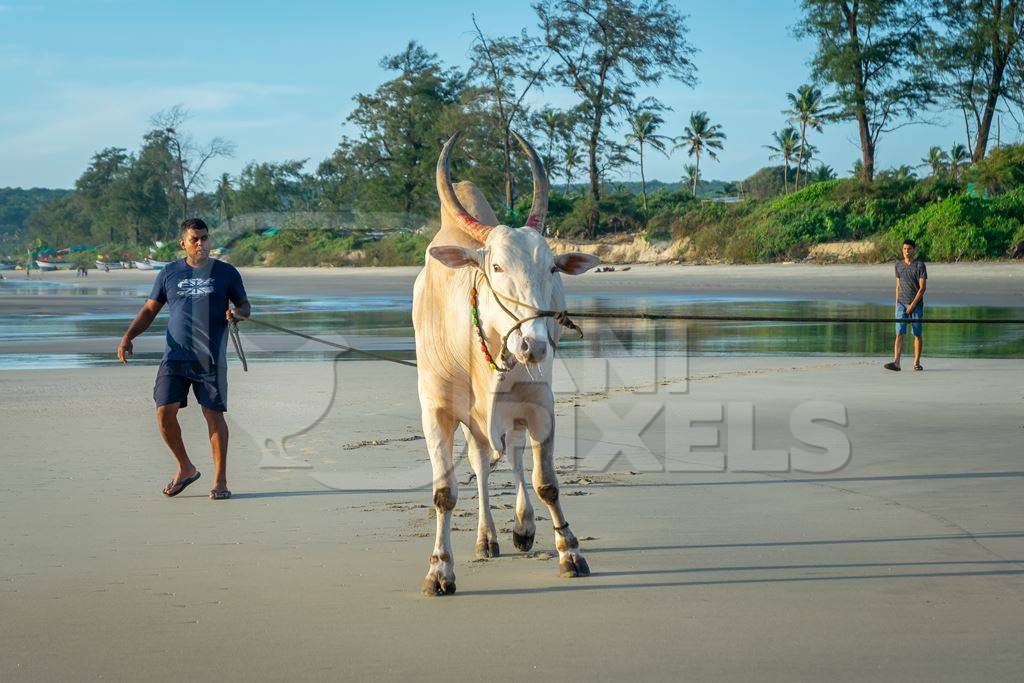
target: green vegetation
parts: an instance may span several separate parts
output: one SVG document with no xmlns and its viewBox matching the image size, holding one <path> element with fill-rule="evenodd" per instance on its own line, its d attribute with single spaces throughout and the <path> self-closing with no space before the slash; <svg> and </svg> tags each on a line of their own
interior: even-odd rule
<svg viewBox="0 0 1024 683">
<path fill-rule="evenodd" d="M 878 260 L 895 257 L 904 238 L 915 238 L 923 259 L 953 261 L 1003 257 L 1019 252 L 1024 242 L 1024 183 L 1002 194 L 989 197 L 968 196 L 963 185 L 952 181 L 946 173 L 920 180 L 885 171 L 867 188 L 856 178 L 820 181 L 783 197 L 767 200 L 751 199 L 734 205 L 683 200 L 661 189 L 650 196 L 652 211 L 647 230 L 648 238 L 690 238 L 695 259 L 711 261 L 754 262 L 802 259 L 815 244 L 832 241 L 869 240 L 877 246 L 863 257 Z M 628 211 L 628 196 L 616 195 L 623 225 L 636 220 L 639 206 Z M 574 208 L 553 223 L 558 230 L 573 233 L 569 223 Z M 1013 156 L 1021 151 L 1001 147 L 990 155 Z M 1024 170 L 1024 161 L 1013 166 L 1007 178 Z"/>
<path fill-rule="evenodd" d="M 0 259 L 7 255 L 17 255 L 24 258 L 27 245 L 31 238 L 27 224 L 28 218 L 42 207 L 69 194 L 69 190 L 34 188 L 29 189 L 11 188 L 0 188 Z"/>
<path fill-rule="evenodd" d="M 26 220 L 30 215 L 43 206 L 70 193 L 70 190 L 35 188 L 28 189 L 12 188 L 0 188 L 0 236 L 7 236 L 24 228 Z"/>
<path fill-rule="evenodd" d="M 284 230 L 269 236 L 258 233 L 251 233 L 234 242 L 231 247 L 230 260 L 236 266 L 264 265 L 271 266 L 332 266 L 343 265 L 366 266 L 422 265 L 425 251 L 430 239 L 428 235 L 417 233 L 398 233 L 376 239 L 363 234 L 345 234 L 323 229 L 308 230 Z"/>
</svg>

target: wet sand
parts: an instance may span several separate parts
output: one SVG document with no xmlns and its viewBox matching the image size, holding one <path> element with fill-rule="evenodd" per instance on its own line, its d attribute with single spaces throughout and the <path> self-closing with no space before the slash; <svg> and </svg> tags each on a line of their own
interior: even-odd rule
<svg viewBox="0 0 1024 683">
<path fill-rule="evenodd" d="M 183 431 L 204 477 L 175 500 L 159 495 L 173 468 L 155 427 L 151 398 L 154 367 L 0 372 L 2 470 L 0 497 L 0 680 L 109 679 L 428 679 L 580 679 L 1017 680 L 1024 660 L 1024 473 L 1020 446 L 1024 425 L 1020 360 L 926 359 L 926 372 L 884 373 L 875 358 L 698 358 L 653 372 L 646 359 L 616 360 L 609 390 L 569 383 L 589 361 L 569 363 L 558 371 L 559 457 L 565 509 L 595 574 L 587 579 L 559 580 L 547 511 L 537 502 L 538 543 L 529 555 L 514 551 L 508 531 L 500 533 L 501 558 L 473 561 L 477 503 L 464 461 L 454 534 L 458 593 L 433 600 L 418 595 L 434 534 L 429 490 L 419 489 L 426 458 L 412 369 L 374 362 L 255 364 L 247 374 L 231 366 L 231 501 L 207 500 L 212 474 L 201 416 L 195 406 L 183 411 Z M 730 432 L 753 404 L 756 449 L 797 449 L 790 422 L 795 408 L 813 400 L 845 405 L 851 454 L 847 465 L 832 473 L 710 471 L 708 450 L 727 450 L 731 463 L 745 432 Z M 253 273 L 251 289 L 276 288 L 304 277 L 354 289 L 408 286 L 409 273 L 372 277 L 349 273 Z M 621 277 L 698 286 L 699 270 L 660 268 Z M 710 420 L 720 445 L 684 453 L 682 443 L 695 439 L 686 418 Z M 994 271 L 988 291 L 1010 299 L 1022 271 L 1015 266 L 980 266 Z M 585 461 L 598 449 L 612 460 L 598 472 L 572 470 L 574 442 Z M 509 527 L 511 495 L 491 498 L 498 528 Z M 493 491 L 507 493 L 507 463 L 492 478 Z M 745 288 L 759 276 L 736 269 L 736 285 Z M 870 268 L 850 267 L 856 282 L 867 282 Z"/>
</svg>

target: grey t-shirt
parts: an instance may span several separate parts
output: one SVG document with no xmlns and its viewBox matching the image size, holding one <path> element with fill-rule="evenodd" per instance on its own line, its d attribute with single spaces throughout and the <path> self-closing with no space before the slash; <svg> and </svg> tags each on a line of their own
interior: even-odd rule
<svg viewBox="0 0 1024 683">
<path fill-rule="evenodd" d="M 927 280 L 927 271 L 924 262 L 920 261 L 914 261 L 908 265 L 903 259 L 896 263 L 895 269 L 896 277 L 899 283 L 898 303 L 905 305 L 912 303 L 920 288 L 919 281 L 921 279 Z M 923 296 L 921 302 L 923 304 Z"/>
</svg>

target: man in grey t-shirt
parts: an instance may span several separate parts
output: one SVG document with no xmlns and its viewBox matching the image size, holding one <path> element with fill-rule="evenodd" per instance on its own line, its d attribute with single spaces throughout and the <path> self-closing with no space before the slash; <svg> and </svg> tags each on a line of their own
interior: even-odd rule
<svg viewBox="0 0 1024 683">
<path fill-rule="evenodd" d="M 913 239 L 906 239 L 902 246 L 903 259 L 895 264 L 896 281 L 896 317 L 902 321 L 896 324 L 896 336 L 893 361 L 884 366 L 887 370 L 900 371 L 900 361 L 907 324 L 909 318 L 914 336 L 914 371 L 924 370 L 920 363 L 922 348 L 922 325 L 920 321 L 923 316 L 924 303 L 923 298 L 926 289 L 927 273 L 925 264 L 914 259 L 916 245 Z"/>
</svg>

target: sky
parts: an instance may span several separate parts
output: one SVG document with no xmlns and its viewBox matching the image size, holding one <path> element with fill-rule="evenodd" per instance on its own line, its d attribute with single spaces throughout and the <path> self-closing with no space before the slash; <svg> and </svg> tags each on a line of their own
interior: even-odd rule
<svg viewBox="0 0 1024 683">
<path fill-rule="evenodd" d="M 71 187 L 95 152 L 106 147 L 137 148 L 153 113 L 181 103 L 193 114 L 187 126 L 200 143 L 217 135 L 236 143 L 234 157 L 216 160 L 209 169 L 211 178 L 225 172 L 236 175 L 247 162 L 309 159 L 309 169 L 330 155 L 343 134 L 354 132 L 345 122 L 357 93 L 370 92 L 390 76 L 378 65 L 382 56 L 400 52 L 411 38 L 419 42 L 449 65 L 466 66 L 472 39 L 472 14 L 487 34 L 513 33 L 526 26 L 536 33 L 536 18 L 528 0 L 493 2 L 451 0 L 441 3 L 401 0 L 373 2 L 207 2 L 148 0 L 0 0 L 0 79 L 4 94 L 0 117 L 0 187 Z M 668 80 L 647 92 L 669 105 L 662 134 L 680 136 L 691 111 L 704 110 L 728 135 L 718 162 L 706 163 L 703 177 L 737 181 L 770 163 L 765 146 L 785 123 L 786 94 L 808 80 L 813 43 L 797 40 L 790 29 L 800 18 L 797 0 L 717 0 L 713 3 L 678 1 L 687 21 L 699 82 L 693 89 Z M 964 142 L 963 126 L 952 113 L 931 113 L 936 125 L 911 125 L 881 139 L 875 166 L 918 165 L 930 146 Z M 819 158 L 845 176 L 859 154 L 854 122 L 832 124 L 810 141 L 820 149 Z M 647 177 L 676 183 L 689 160 L 681 150 L 669 158 L 652 154 L 647 163 Z M 552 86 L 533 98 L 533 105 L 572 106 L 573 94 Z M 634 167 L 619 172 L 620 180 L 640 179 Z M 1003 139 L 1009 139 L 1010 121 L 1003 121 Z"/>
</svg>

